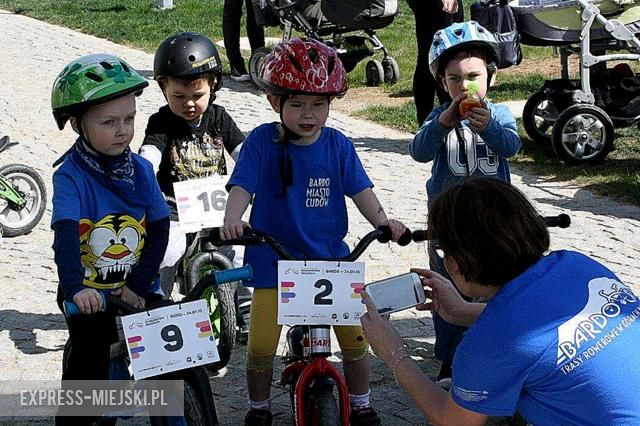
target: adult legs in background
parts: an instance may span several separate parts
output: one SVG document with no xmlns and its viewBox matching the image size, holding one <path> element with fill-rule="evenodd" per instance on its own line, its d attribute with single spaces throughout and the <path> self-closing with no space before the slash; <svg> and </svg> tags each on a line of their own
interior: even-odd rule
<svg viewBox="0 0 640 426">
<path fill-rule="evenodd" d="M 434 97 L 437 93 L 440 104 L 450 100 L 449 96 L 434 78 L 429 70 L 428 55 L 435 32 L 455 22 L 463 22 L 463 7 L 462 0 L 458 0 L 458 10 L 454 15 L 442 11 L 442 1 L 406 0 L 413 13 L 415 18 L 418 53 L 413 81 L 413 90 L 416 107 L 418 126 L 421 126 L 425 119 L 434 107 Z"/>
<path fill-rule="evenodd" d="M 232 78 L 237 81 L 248 81 L 249 79 L 244 60 L 241 54 L 240 47 L 240 28 L 241 24 L 243 0 L 225 0 L 223 11 L 223 35 L 226 54 L 230 64 Z M 247 33 L 252 51 L 265 45 L 264 28 L 257 24 L 251 0 L 244 0 L 246 7 L 247 14 L 246 19 Z"/>
</svg>

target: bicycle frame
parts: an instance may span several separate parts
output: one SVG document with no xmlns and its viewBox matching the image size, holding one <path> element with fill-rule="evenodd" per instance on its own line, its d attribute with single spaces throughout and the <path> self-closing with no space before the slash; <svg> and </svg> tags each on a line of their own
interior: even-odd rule
<svg viewBox="0 0 640 426">
<path fill-rule="evenodd" d="M 26 203 L 26 199 L 18 192 L 14 189 L 10 182 L 5 179 L 1 174 L 0 177 L 0 197 L 8 201 L 13 208 L 19 210 L 25 207 Z M 8 149 L 13 146 L 17 145 L 17 142 L 10 142 L 9 138 L 6 136 L 0 139 L 0 153 Z"/>
<path fill-rule="evenodd" d="M 337 368 L 325 358 L 331 353 L 330 326 L 326 325 L 312 328 L 305 326 L 293 326 L 307 328 L 303 339 L 303 350 L 309 353 L 302 359 L 293 361 L 288 364 L 281 374 L 280 384 L 284 386 L 288 384 L 292 386 L 294 398 L 293 405 L 296 424 L 300 426 L 306 425 L 305 411 L 306 393 L 311 387 L 314 382 L 328 377 L 337 385 L 339 398 L 340 424 L 345 426 L 349 424 L 350 402 L 348 388 L 344 377 Z M 313 345 L 314 338 L 323 340 L 322 345 Z M 316 336 L 312 338 L 312 330 L 320 331 Z M 304 345 L 305 342 L 310 343 L 308 347 Z M 329 347 L 328 353 L 323 349 Z"/>
<path fill-rule="evenodd" d="M 185 419 L 169 420 L 169 424 L 185 424 L 179 420 L 185 420 L 188 425 L 189 420 L 186 416 L 197 415 L 199 419 L 210 425 L 218 425 L 218 420 L 215 405 L 207 373 L 203 365 L 154 376 L 158 378 L 168 378 L 184 381 L 185 387 L 190 386 L 196 395 L 191 397 L 192 401 L 191 407 L 187 410 L 187 398 L 185 393 Z M 122 335 L 120 340 L 112 344 L 110 358 L 112 371 L 122 377 L 111 377 L 115 379 L 131 379 L 124 361 L 128 354 Z M 245 267 L 213 272 L 211 275 L 214 285 L 246 279 L 251 279 L 252 271 L 250 265 Z M 118 316 L 141 312 L 141 310 L 132 306 L 115 296 L 110 295 L 102 298 L 102 310 L 110 310 L 114 315 L 114 319 Z M 209 285 L 207 281 L 200 281 L 195 287 L 191 293 L 178 303 L 190 302 L 199 299 L 204 291 Z M 65 300 L 63 304 L 64 314 L 68 317 L 81 314 L 78 308 L 74 303 Z M 170 302 L 161 302 L 157 307 L 174 303 Z M 155 420 L 151 418 L 152 426 Z M 118 315 L 116 311 L 121 311 Z"/>
</svg>

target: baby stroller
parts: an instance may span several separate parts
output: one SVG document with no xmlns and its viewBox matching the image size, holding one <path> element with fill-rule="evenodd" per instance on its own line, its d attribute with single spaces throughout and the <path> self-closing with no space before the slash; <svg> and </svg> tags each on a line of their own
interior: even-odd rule
<svg viewBox="0 0 640 426">
<path fill-rule="evenodd" d="M 626 62 L 607 69 L 606 61 L 636 61 L 640 59 L 640 41 L 635 35 L 640 29 L 640 7 L 627 0 L 606 0 L 594 3 L 588 0 L 517 0 L 509 3 L 515 15 L 522 43 L 535 46 L 556 46 L 560 48 L 562 71 L 561 79 L 547 80 L 542 88 L 528 99 L 523 111 L 523 124 L 527 133 L 537 143 L 551 143 L 557 156 L 566 163 L 581 164 L 597 164 L 603 162 L 613 147 L 614 129 L 636 125 L 640 120 L 640 81 Z M 580 56 L 580 80 L 569 80 L 568 57 L 572 53 Z"/>
<path fill-rule="evenodd" d="M 373 59 L 368 61 L 365 68 L 367 86 L 379 86 L 382 82 L 395 83 L 399 78 L 399 67 L 377 36 L 374 30 L 389 26 L 397 13 L 397 0 L 253 0 L 257 23 L 267 26 L 281 26 L 283 30 L 283 41 L 291 40 L 293 30 L 302 33 L 307 37 L 321 41 L 335 49 L 347 72 L 352 71 L 359 62 L 381 51 L 384 58 L 380 61 Z M 265 55 L 269 52 L 266 47 L 252 53 L 249 64 L 249 74 L 254 82 L 257 76 L 260 66 Z"/>
</svg>

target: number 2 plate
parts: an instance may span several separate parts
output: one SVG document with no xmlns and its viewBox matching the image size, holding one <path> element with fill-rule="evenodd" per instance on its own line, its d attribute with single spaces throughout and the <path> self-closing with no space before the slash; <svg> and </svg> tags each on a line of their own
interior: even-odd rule
<svg viewBox="0 0 640 426">
<path fill-rule="evenodd" d="M 360 294 L 364 284 L 364 262 L 343 262 L 339 263 L 318 261 L 278 261 L 278 324 L 287 325 L 307 324 L 354 325 L 359 325 L 361 316 L 365 310 Z"/>
<path fill-rule="evenodd" d="M 140 379 L 150 377 L 165 373 L 219 361 L 219 357 L 209 318 L 207 303 L 204 299 L 191 302 L 168 306 L 122 317 L 122 324 L 133 371 L 134 379 Z"/>
</svg>

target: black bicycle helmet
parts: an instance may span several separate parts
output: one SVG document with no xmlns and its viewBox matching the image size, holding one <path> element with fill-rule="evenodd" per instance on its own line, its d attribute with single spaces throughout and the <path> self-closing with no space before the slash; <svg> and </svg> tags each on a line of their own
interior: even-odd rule
<svg viewBox="0 0 640 426">
<path fill-rule="evenodd" d="M 154 61 L 154 77 L 157 81 L 161 77 L 186 77 L 195 76 L 206 73 L 213 73 L 217 81 L 212 93 L 219 90 L 222 84 L 222 66 L 218 52 L 213 42 L 207 37 L 201 34 L 193 32 L 181 32 L 173 35 L 165 39 L 156 50 Z"/>
</svg>

